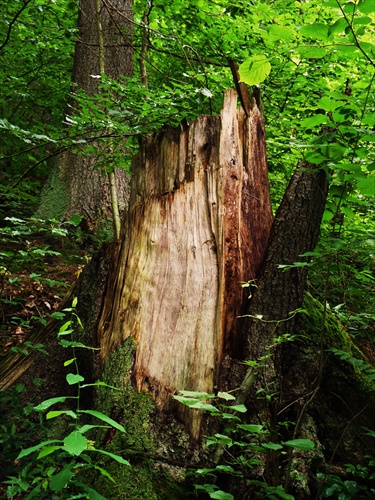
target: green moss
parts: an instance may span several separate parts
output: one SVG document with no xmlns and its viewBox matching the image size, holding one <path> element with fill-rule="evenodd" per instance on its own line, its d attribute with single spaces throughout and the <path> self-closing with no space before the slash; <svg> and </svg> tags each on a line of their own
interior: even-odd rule
<svg viewBox="0 0 375 500">
<path fill-rule="evenodd" d="M 183 492 L 183 485 L 178 484 L 165 470 L 157 469 L 151 457 L 155 447 L 151 425 L 154 413 L 154 401 L 148 393 L 140 393 L 132 387 L 130 376 L 134 355 L 134 339 L 128 338 L 122 347 L 113 352 L 107 362 L 102 380 L 108 384 L 117 388 L 117 390 L 104 387 L 99 388 L 95 407 L 99 410 L 122 424 L 125 429 L 125 434 L 118 431 L 112 436 L 104 430 L 101 434 L 95 435 L 96 447 L 102 447 L 107 451 L 121 455 L 131 463 L 131 467 L 122 465 L 111 459 L 103 456 L 97 464 L 109 472 L 116 482 L 111 482 L 103 476 L 90 477 L 90 482 L 95 489 L 110 500 L 155 500 L 159 499 L 171 500 L 189 497 Z"/>
<path fill-rule="evenodd" d="M 342 325 L 330 310 L 324 311 L 323 305 L 309 294 L 306 294 L 304 300 L 304 308 L 307 313 L 304 318 L 303 323 L 303 329 L 302 333 L 308 344 L 312 345 L 319 351 L 322 344 L 326 352 L 333 348 L 347 353 L 354 358 L 366 361 L 366 357 L 354 342 Z M 355 367 L 347 361 L 341 360 L 335 356 L 335 358 L 340 368 L 333 374 L 336 379 L 354 387 L 358 392 L 358 399 L 366 402 L 375 408 L 375 384 L 363 371 Z"/>
<path fill-rule="evenodd" d="M 58 220 L 62 219 L 68 204 L 69 196 L 67 183 L 57 174 L 56 166 L 58 160 L 54 160 L 50 167 L 54 170 L 55 174 L 51 175 L 46 185 L 43 189 L 41 197 L 41 201 L 35 216 L 40 218 L 47 219 L 54 218 Z"/>
</svg>

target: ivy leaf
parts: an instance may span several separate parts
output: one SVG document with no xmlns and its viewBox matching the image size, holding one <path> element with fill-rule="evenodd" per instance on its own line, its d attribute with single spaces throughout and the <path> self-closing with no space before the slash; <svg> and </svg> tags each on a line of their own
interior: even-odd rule
<svg viewBox="0 0 375 500">
<path fill-rule="evenodd" d="M 271 70 L 271 65 L 266 56 L 262 55 L 256 55 L 248 58 L 239 66 L 240 82 L 243 82 L 249 85 L 256 85 L 262 82 L 266 79 L 269 74 Z"/>
</svg>

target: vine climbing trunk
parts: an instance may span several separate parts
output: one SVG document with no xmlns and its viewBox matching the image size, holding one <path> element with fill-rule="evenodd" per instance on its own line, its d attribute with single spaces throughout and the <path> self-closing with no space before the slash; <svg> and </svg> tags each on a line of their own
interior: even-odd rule
<svg viewBox="0 0 375 500">
<path fill-rule="evenodd" d="M 231 90 L 226 92 L 221 116 L 202 116 L 192 123 L 176 129 L 168 129 L 146 140 L 134 165 L 129 211 L 121 243 L 114 258 L 98 332 L 98 344 L 101 348 L 101 360 L 104 364 L 112 351 L 130 336 L 136 340 L 136 355 L 133 376 L 138 389 L 151 392 L 161 407 L 169 407 L 172 393 L 184 388 L 211 392 L 218 381 L 221 361 L 226 354 L 234 355 L 241 348 L 242 342 L 237 316 L 241 313 L 243 294 L 241 284 L 255 278 L 265 250 L 272 221 L 268 182 L 263 119 L 255 103 L 248 117 L 237 106 L 237 93 Z M 187 413 L 185 417 L 192 435 L 198 436 L 200 431 L 200 417 Z"/>
<path fill-rule="evenodd" d="M 125 170 L 117 169 L 113 174 L 104 176 L 98 167 L 98 155 L 65 151 L 59 157 L 52 169 L 50 177 L 44 189 L 37 215 L 41 217 L 68 220 L 76 213 L 84 218 L 86 228 L 91 231 L 96 231 L 102 223 L 114 218 L 118 230 L 120 216 L 116 207 L 123 215 L 127 206 L 129 195 L 129 177 Z M 104 62 L 106 75 L 118 81 L 121 75 L 131 76 L 133 71 L 133 47 L 132 0 L 116 0 L 109 2 L 99 1 L 97 6 L 96 0 L 80 0 L 78 23 L 78 39 L 76 43 L 72 81 L 73 81 L 73 93 L 80 89 L 90 96 L 98 93 L 98 75 L 103 74 Z M 67 115 L 75 105 L 73 101 L 68 106 Z M 113 201 L 117 195 L 117 203 L 111 203 L 111 192 Z M 114 167 L 106 165 L 112 172 Z M 121 148 L 126 149 L 125 141 Z M 100 30 L 98 20 L 100 17 Z M 99 144 L 97 148 L 100 153 Z"/>
</svg>

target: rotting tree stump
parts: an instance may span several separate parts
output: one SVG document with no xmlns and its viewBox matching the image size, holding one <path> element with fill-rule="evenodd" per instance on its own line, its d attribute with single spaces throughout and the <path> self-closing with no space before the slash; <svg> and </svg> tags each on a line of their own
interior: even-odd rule
<svg viewBox="0 0 375 500">
<path fill-rule="evenodd" d="M 255 279 L 266 248 L 272 221 L 272 213 L 269 195 L 264 125 L 262 116 L 254 100 L 248 116 L 237 105 L 237 92 L 228 89 L 220 116 L 202 116 L 193 122 L 174 129 L 168 128 L 144 141 L 141 152 L 134 162 L 129 212 L 119 247 L 110 272 L 104 305 L 99 325 L 97 343 L 101 350 L 101 360 L 103 364 L 113 350 L 131 336 L 136 341 L 136 354 L 133 375 L 137 389 L 151 392 L 161 408 L 168 408 L 173 392 L 184 389 L 212 392 L 218 382 L 220 365 L 224 355 L 237 356 L 244 345 L 237 319 L 245 303 L 242 283 Z M 200 433 L 200 417 L 190 412 L 185 420 L 193 437 Z"/>
</svg>

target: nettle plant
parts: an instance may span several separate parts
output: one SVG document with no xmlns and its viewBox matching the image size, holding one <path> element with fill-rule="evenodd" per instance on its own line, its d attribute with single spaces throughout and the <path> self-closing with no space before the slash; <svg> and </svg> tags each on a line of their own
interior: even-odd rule
<svg viewBox="0 0 375 500">
<path fill-rule="evenodd" d="M 174 396 L 176 400 L 189 408 L 208 412 L 211 416 L 221 420 L 226 423 L 223 433 L 217 433 L 206 438 L 206 446 L 216 446 L 215 462 L 221 462 L 213 467 L 198 469 L 191 474 L 200 479 L 205 478 L 210 479 L 210 482 L 195 485 L 197 490 L 204 491 L 213 499 L 226 500 L 234 500 L 233 495 L 220 489 L 215 483 L 219 475 L 227 474 L 237 477 L 246 478 L 249 471 L 264 466 L 262 456 L 271 451 L 287 455 L 287 450 L 291 448 L 298 450 L 314 450 L 314 444 L 310 439 L 301 438 L 278 442 L 273 442 L 270 438 L 270 433 L 266 423 L 260 424 L 244 423 L 241 418 L 247 411 L 246 405 L 236 403 L 236 397 L 227 392 L 220 392 L 216 395 L 204 392 L 188 391 L 180 391 L 180 395 Z M 282 485 L 270 486 L 264 481 L 246 480 L 269 498 L 281 498 L 287 500 L 293 500 L 293 496 L 285 492 Z"/>
<path fill-rule="evenodd" d="M 71 365 L 74 369 L 66 375 L 67 385 L 76 387 L 76 395 L 55 397 L 44 401 L 32 409 L 41 414 L 47 411 L 45 415 L 46 422 L 59 417 L 69 430 L 65 437 L 60 439 L 47 439 L 33 446 L 21 450 L 16 459 L 21 468 L 18 476 L 11 476 L 3 483 L 7 485 L 7 498 L 13 498 L 18 495 L 28 500 L 34 498 L 59 499 L 73 499 L 84 498 L 92 500 L 107 500 L 103 496 L 85 483 L 84 472 L 89 469 L 93 469 L 110 480 L 115 481 L 108 472 L 97 464 L 93 456 L 100 454 L 108 456 L 120 464 L 126 466 L 130 466 L 129 462 L 119 455 L 111 453 L 95 446 L 95 442 L 85 435 L 98 429 L 108 429 L 113 428 L 121 432 L 125 432 L 124 427 L 106 415 L 99 411 L 81 408 L 81 391 L 86 388 L 96 386 L 105 386 L 116 389 L 100 381 L 93 383 L 84 383 L 84 377 L 80 374 L 77 359 L 77 349 L 93 349 L 74 339 L 75 327 L 83 328 L 81 321 L 75 311 L 77 303 L 76 297 L 72 302 L 72 307 L 64 309 L 60 319 L 64 318 L 67 313 L 71 316 L 60 328 L 58 334 L 60 346 L 72 351 L 72 356 L 63 363 L 65 367 Z M 52 409 L 55 405 L 67 405 L 68 409 Z M 101 422 L 94 424 L 84 423 L 89 419 Z M 45 425 L 42 421 L 41 426 Z"/>
</svg>

